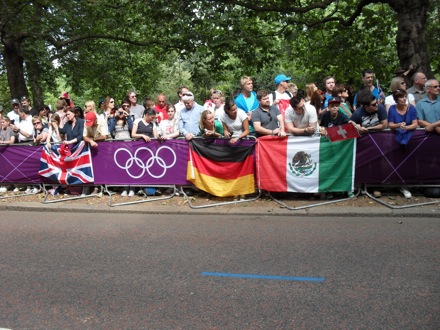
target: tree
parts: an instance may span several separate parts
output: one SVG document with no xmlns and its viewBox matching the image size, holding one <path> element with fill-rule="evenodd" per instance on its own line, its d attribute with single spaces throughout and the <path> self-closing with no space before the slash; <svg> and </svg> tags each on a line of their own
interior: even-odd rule
<svg viewBox="0 0 440 330">
<path fill-rule="evenodd" d="M 387 4 L 396 12 L 397 26 L 396 41 L 398 57 L 402 68 L 412 68 L 413 71 L 419 70 L 427 73 L 428 76 L 432 76 L 426 42 L 426 27 L 428 12 L 430 4 L 430 0 L 417 0 L 413 1 L 397 0 L 384 0 L 380 1 L 372 0 L 358 0 L 336 1 L 329 0 L 321 1 L 301 1 L 275 0 L 270 2 L 263 0 L 219 0 L 227 5 L 231 4 L 245 8 L 257 14 L 275 13 L 279 15 L 279 19 L 286 29 L 289 24 L 295 24 L 310 28 L 319 25 L 323 25 L 332 22 L 336 22 L 343 27 L 347 27 L 351 26 L 369 4 L 380 3 Z M 319 11 L 319 15 L 315 14 Z"/>
<path fill-rule="evenodd" d="M 1 50 L 2 58 L 0 63 L 7 74 L 11 97 L 18 97 L 27 94 L 29 85 L 35 104 L 40 104 L 46 89 L 53 89 L 55 76 L 64 75 L 74 91 L 82 93 L 87 90 L 95 97 L 134 87 L 140 88 L 144 94 L 154 94 L 159 86 L 165 86 L 168 72 L 162 68 L 172 68 L 175 62 L 191 70 L 191 77 L 202 93 L 214 85 L 220 84 L 233 90 L 232 80 L 237 82 L 242 75 L 255 75 L 261 77 L 259 84 L 266 87 L 273 83 L 268 70 L 296 71 L 301 76 L 316 74 L 316 80 L 325 73 L 337 72 L 347 80 L 353 77 L 353 71 L 371 62 L 386 76 L 397 65 L 424 71 L 431 77 L 430 60 L 428 54 L 427 40 L 433 45 L 438 45 L 435 28 L 427 37 L 427 14 L 432 15 L 432 21 L 438 23 L 438 2 L 433 2 L 429 12 L 430 0 L 403 1 L 397 0 L 374 1 L 370 0 L 321 1 L 309 0 L 149 0 L 100 0 L 86 1 L 36 0 L 31 2 L 22 0 L 3 0 L 0 15 Z M 320 45 L 320 40 L 335 40 L 347 54 L 345 62 Z M 437 65 L 440 52 L 431 46 Z M 395 42 L 389 39 L 396 35 Z M 364 49 L 357 49 L 361 43 Z M 381 35 L 383 42 L 377 41 Z M 364 57 L 357 56 L 362 51 Z"/>
</svg>

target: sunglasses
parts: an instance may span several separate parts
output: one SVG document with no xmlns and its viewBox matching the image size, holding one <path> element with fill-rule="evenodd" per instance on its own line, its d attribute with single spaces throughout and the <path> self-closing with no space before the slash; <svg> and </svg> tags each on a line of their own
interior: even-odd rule
<svg viewBox="0 0 440 330">
<path fill-rule="evenodd" d="M 41 122 L 34 122 L 33 125 L 37 125 L 42 123 Z"/>
</svg>

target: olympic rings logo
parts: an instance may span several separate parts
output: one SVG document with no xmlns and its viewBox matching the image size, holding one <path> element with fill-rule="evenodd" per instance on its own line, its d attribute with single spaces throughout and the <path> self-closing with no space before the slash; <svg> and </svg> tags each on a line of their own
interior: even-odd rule
<svg viewBox="0 0 440 330">
<path fill-rule="evenodd" d="M 120 148 L 115 151 L 114 156 L 114 161 L 117 166 L 121 169 L 125 170 L 130 177 L 134 179 L 138 179 L 143 176 L 146 172 L 152 177 L 156 179 L 162 178 L 166 174 L 167 170 L 175 165 L 177 160 L 177 157 L 174 151 L 170 147 L 166 146 L 162 146 L 157 149 L 155 154 L 149 148 L 143 147 L 137 149 L 133 156 L 127 148 Z M 167 165 L 165 160 L 159 156 L 160 151 L 165 149 L 171 152 L 173 160 L 171 164 Z M 128 154 L 128 158 L 124 164 L 120 164 L 117 159 L 118 152 L 124 152 Z M 161 175 L 156 175 L 149 170 L 154 166 L 156 162 L 162 169 Z M 138 155 L 143 150 L 147 151 L 151 156 L 144 162 Z M 131 172 L 133 165 L 135 170 L 137 166 L 142 170 L 140 174 L 136 175 Z"/>
</svg>

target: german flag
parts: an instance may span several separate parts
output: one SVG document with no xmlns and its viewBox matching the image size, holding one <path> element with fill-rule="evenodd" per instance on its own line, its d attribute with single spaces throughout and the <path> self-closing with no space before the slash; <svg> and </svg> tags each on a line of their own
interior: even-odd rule
<svg viewBox="0 0 440 330">
<path fill-rule="evenodd" d="M 240 143 L 236 145 L 232 145 L 227 142 L 219 145 L 211 140 L 192 139 L 189 144 L 189 157 L 187 171 L 187 180 L 191 182 L 198 188 L 218 197 L 223 197 L 250 194 L 255 192 L 254 169 L 254 144 L 248 144 Z"/>
</svg>

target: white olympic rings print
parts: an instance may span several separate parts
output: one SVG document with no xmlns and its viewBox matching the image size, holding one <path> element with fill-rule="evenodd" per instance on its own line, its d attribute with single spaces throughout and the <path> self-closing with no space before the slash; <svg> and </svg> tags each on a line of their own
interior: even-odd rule
<svg viewBox="0 0 440 330">
<path fill-rule="evenodd" d="M 157 179 L 162 178 L 166 174 L 166 170 L 174 166 L 177 160 L 177 157 L 173 149 L 167 146 L 162 146 L 157 149 L 155 154 L 149 148 L 145 147 L 138 148 L 133 156 L 128 149 L 124 148 L 120 148 L 115 151 L 114 156 L 114 161 L 117 166 L 121 169 L 125 170 L 130 177 L 134 179 L 137 179 L 141 177 L 145 174 L 146 170 L 150 176 Z M 170 151 L 172 155 L 173 159 L 172 164 L 168 165 L 166 164 L 165 160 L 160 157 L 159 153 L 162 149 L 166 149 Z M 124 164 L 119 164 L 117 157 L 118 153 L 124 151 L 130 156 Z M 163 170 L 160 175 L 155 175 L 149 171 L 156 162 Z M 148 158 L 145 163 L 142 159 L 138 157 L 138 153 L 143 150 L 147 150 L 150 154 L 152 156 Z M 140 175 L 133 175 L 130 171 L 135 163 L 142 170 Z"/>
</svg>

